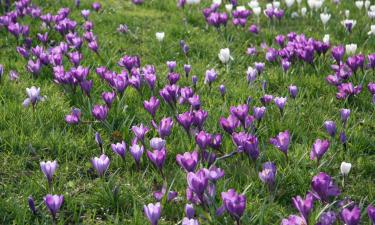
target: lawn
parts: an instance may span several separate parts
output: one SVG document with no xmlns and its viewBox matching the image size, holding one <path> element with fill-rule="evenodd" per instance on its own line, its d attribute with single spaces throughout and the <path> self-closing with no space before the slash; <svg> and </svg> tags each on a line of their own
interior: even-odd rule
<svg viewBox="0 0 375 225">
<path fill-rule="evenodd" d="M 328 212 L 334 212 L 337 218 L 335 223 L 320 224 L 372 224 L 367 212 L 369 205 L 375 205 L 375 58 L 370 66 L 369 56 L 375 52 L 375 30 L 371 26 L 371 7 L 344 0 L 337 4 L 329 0 L 325 0 L 321 7 L 313 10 L 305 0 L 288 7 L 283 0 L 279 8 L 285 10 L 282 19 L 269 19 L 263 12 L 268 2 L 259 0 L 261 11 L 257 17 L 247 1 L 238 0 L 237 11 L 243 6 L 253 14 L 244 17 L 245 26 L 235 25 L 236 7 L 229 13 L 225 6 L 231 1 L 225 1 L 214 10 L 210 0 L 178 7 L 176 0 L 144 0 L 144 4 L 134 4 L 131 0 L 100 0 L 101 8 L 96 11 L 92 6 L 93 1 L 82 0 L 78 8 L 73 0 L 44 1 L 33 0 L 31 4 L 24 0 L 10 6 L 8 14 L 3 0 L 0 7 L 0 78 L 0 224 L 148 224 L 149 220 L 144 211 L 144 205 L 160 202 L 161 208 L 159 224 L 261 224 L 317 224 L 320 218 Z M 197 164 L 188 174 L 176 161 L 176 155 L 194 151 L 199 155 Z M 36 6 L 40 7 L 42 16 L 48 12 L 77 22 L 74 28 L 64 28 L 57 16 L 49 24 L 37 14 Z M 44 199 L 47 194 L 63 195 L 64 201 L 55 215 Z M 313 199 L 305 214 L 292 203 L 292 198 L 298 196 L 304 197 L 310 192 Z M 59 166 L 49 180 L 41 169 L 41 162 L 55 160 Z M 326 174 L 340 192 L 332 194 L 324 185 L 311 181 Z M 153 119 L 144 106 L 144 101 L 149 101 L 152 95 L 161 102 Z M 206 20 L 203 14 L 227 13 L 227 25 L 216 25 L 213 17 Z M 40 98 L 35 98 L 26 106 L 26 88 L 40 87 Z M 172 118 L 173 126 L 169 135 L 160 134 L 162 118 Z M 93 157 L 108 156 L 110 163 L 108 169 L 104 166 L 94 166 Z M 123 159 L 116 153 L 112 144 L 126 142 L 126 153 Z M 337 45 L 346 50 L 339 68 L 332 54 L 338 51 Z M 150 129 L 143 138 L 141 133 L 135 141 L 134 127 L 142 124 Z M 140 163 L 136 163 L 129 149 L 144 148 Z M 228 117 L 234 121 L 234 132 L 228 132 L 220 121 Z M 116 93 L 112 104 L 103 101 L 102 92 Z M 362 87 L 361 91 L 340 90 L 349 82 Z M 64 68 L 70 78 L 57 80 L 57 67 Z M 186 215 L 185 206 L 188 202 L 194 204 L 195 216 Z M 68 43 L 67 51 L 53 54 L 60 42 Z M 74 66 L 68 56 L 73 53 L 80 53 L 82 57 Z M 278 171 L 261 170 L 265 162 L 272 162 Z M 350 60 L 359 61 L 362 55 L 366 61 L 356 68 L 351 67 Z M 344 123 L 340 109 L 350 109 L 350 117 Z M 18 39 L 16 23 L 29 26 L 29 32 L 21 29 Z M 155 87 L 151 89 L 147 74 L 156 75 Z M 47 62 L 43 63 L 43 58 L 34 47 L 43 46 Z M 342 161 L 351 164 L 350 172 L 344 176 Z M 326 44 L 326 52 L 318 54 L 319 48 L 311 43 Z M 82 15 L 85 8 L 90 10 L 87 20 L 92 22 L 92 29 Z M 264 116 L 259 116 L 252 108 L 264 106 Z M 355 25 L 341 25 L 346 18 L 355 20 Z M 164 185 L 168 194 L 154 198 Z M 47 32 L 49 38 L 43 42 L 36 36 Z M 326 24 L 322 24 L 322 12 L 331 17 Z M 236 190 L 234 196 L 224 197 L 229 188 Z M 270 103 L 263 102 L 265 94 L 274 96 Z M 292 84 L 299 89 L 295 97 L 289 88 Z M 347 44 L 356 43 L 357 48 L 352 54 Z M 35 213 L 28 205 L 31 196 L 35 205 Z M 339 79 L 335 84 L 327 78 L 330 74 Z M 124 91 L 120 90 L 121 80 L 128 84 Z M 282 105 L 277 97 L 286 97 L 286 105 Z M 198 123 L 205 111 L 208 116 L 204 122 Z M 288 46 L 293 48 L 293 56 L 285 56 L 288 52 Z M 78 108 L 81 115 L 71 113 L 72 108 Z M 107 71 L 100 76 L 99 67 L 105 67 Z M 312 46 L 313 57 L 310 61 L 308 49 Z M 263 72 L 257 65 L 260 61 L 265 64 Z M 184 65 L 191 65 L 191 71 L 187 74 Z M 288 130 L 288 138 L 278 134 Z M 190 223 L 182 222 L 185 217 L 191 217 Z M 255 48 L 257 53 L 249 54 L 249 48 Z M 310 159 L 312 150 L 318 157 Z M 307 9 L 306 15 L 302 16 L 303 6 Z M 82 72 L 81 67 L 89 69 L 89 73 Z M 64 12 L 60 8 L 69 8 L 70 13 Z M 29 60 L 40 64 L 32 67 Z M 130 58 L 125 56 L 137 56 L 139 61 Z M 151 153 L 158 156 L 153 162 Z M 178 197 L 169 198 L 175 191 Z M 281 11 L 270 7 L 276 14 Z M 120 24 L 127 26 L 119 31 Z M 375 219 L 375 209 L 370 214 Z M 351 213 L 361 219 L 351 218 Z M 155 71 L 145 65 L 153 65 Z M 56 24 L 62 27 L 59 33 Z"/>
</svg>

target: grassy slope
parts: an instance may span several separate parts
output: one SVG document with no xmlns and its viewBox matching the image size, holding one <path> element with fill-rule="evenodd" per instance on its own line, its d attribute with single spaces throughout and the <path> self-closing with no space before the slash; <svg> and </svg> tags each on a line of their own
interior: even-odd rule
<svg viewBox="0 0 375 225">
<path fill-rule="evenodd" d="M 150 1 L 139 8 L 127 2 L 110 0 L 103 4 L 105 10 L 99 15 L 93 12 L 90 17 L 94 23 L 94 33 L 98 36 L 102 60 L 85 48 L 83 64 L 92 68 L 107 64 L 111 69 L 118 70 L 114 65 L 123 54 L 140 54 L 142 65 L 155 64 L 159 79 L 165 82 L 166 72 L 165 60 L 174 60 L 178 61 L 178 71 L 183 72 L 182 65 L 188 61 L 193 67 L 192 74 L 196 74 L 200 80 L 197 92 L 201 97 L 203 108 L 210 113 L 205 128 L 208 132 L 222 132 L 217 123 L 219 116 L 228 116 L 229 106 L 244 103 L 248 96 L 253 96 L 255 105 L 260 105 L 259 98 L 263 94 L 259 82 L 264 79 L 270 83 L 267 93 L 279 96 L 287 96 L 287 86 L 293 83 L 301 89 L 297 99 L 288 101 L 284 118 L 282 120 L 275 106 L 269 108 L 258 135 L 261 143 L 261 156 L 256 165 L 257 170 L 263 162 L 270 160 L 276 163 L 278 168 L 277 189 L 274 200 L 270 200 L 254 169 L 244 157 L 236 157 L 218 164 L 226 173 L 225 179 L 218 183 L 218 192 L 232 187 L 241 192 L 246 189 L 248 207 L 243 220 L 244 224 L 278 224 L 281 218 L 296 212 L 291 206 L 291 197 L 306 194 L 312 177 L 318 172 L 313 161 L 309 161 L 309 154 L 313 141 L 317 138 L 328 138 L 322 125 L 325 120 L 335 120 L 339 123 L 339 109 L 345 106 L 352 110 L 348 133 L 348 152 L 344 152 L 340 144 L 334 143 L 324 158 L 319 171 L 324 171 L 333 176 L 337 183 L 342 182 L 338 172 L 342 160 L 353 163 L 353 168 L 342 195 L 349 196 L 358 203 L 371 203 L 375 197 L 374 110 L 369 93 L 365 91 L 351 102 L 345 103 L 335 100 L 335 89 L 325 84 L 324 77 L 329 74 L 330 57 L 319 59 L 325 61 L 317 72 L 308 65 L 296 65 L 284 76 L 279 65 L 267 64 L 265 73 L 253 87 L 247 87 L 245 80 L 245 70 L 256 61 L 264 61 L 264 55 L 254 58 L 245 56 L 245 49 L 252 44 L 258 46 L 263 40 L 270 44 L 277 33 L 286 34 L 292 30 L 319 39 L 329 32 L 333 44 L 355 42 L 364 54 L 374 51 L 374 38 L 364 45 L 369 27 L 367 18 L 352 5 L 340 6 L 340 9 L 351 8 L 351 18 L 359 20 L 351 37 L 346 36 L 340 23 L 342 17 L 332 5 L 329 11 L 333 14 L 325 33 L 318 16 L 302 20 L 289 19 L 270 27 L 264 17 L 261 21 L 261 34 L 257 37 L 230 26 L 225 34 L 206 27 L 199 9 L 194 8 L 183 11 L 176 9 L 174 0 Z M 65 201 L 59 223 L 112 224 L 145 224 L 142 205 L 154 201 L 151 194 L 155 183 L 160 184 L 161 179 L 144 155 L 141 172 L 137 172 L 129 155 L 125 165 L 111 153 L 109 145 L 113 139 L 113 132 L 119 131 L 127 143 L 132 139 L 130 126 L 151 120 L 142 107 L 143 100 L 150 97 L 150 92 L 144 88 L 142 99 L 135 90 L 127 89 L 123 105 L 116 103 L 110 113 L 107 126 L 100 124 L 69 126 L 64 122 L 64 117 L 73 105 L 84 110 L 83 118 L 89 121 L 91 104 L 100 102 L 100 92 L 108 89 L 93 72 L 90 77 L 94 79 L 94 88 L 90 101 L 79 94 L 64 93 L 63 89 L 51 81 L 51 71 L 46 68 L 40 78 L 32 79 L 25 69 L 26 61 L 15 52 L 16 40 L 4 31 L 0 29 L 0 62 L 6 66 L 6 75 L 11 68 L 16 70 L 22 75 L 19 84 L 3 79 L 0 90 L 0 220 L 2 224 L 49 223 L 50 219 L 47 213 L 32 218 L 27 206 L 27 196 L 32 195 L 41 205 L 42 197 L 47 193 L 45 180 L 38 165 L 41 160 L 57 159 L 60 166 L 54 179 L 54 193 L 65 194 Z M 174 181 L 173 188 L 183 196 L 186 185 L 184 174 L 175 163 L 175 154 L 194 150 L 194 141 L 188 139 L 180 127 L 176 126 L 167 141 L 168 156 L 166 166 L 169 179 Z M 98 179 L 91 168 L 90 157 L 100 155 L 93 138 L 95 131 L 100 131 L 106 145 L 106 151 L 112 160 L 106 183 Z M 281 154 L 267 143 L 270 137 L 288 128 L 293 135 L 289 165 L 285 161 Z M 48 96 L 48 100 L 38 105 L 35 113 L 30 109 L 24 109 L 21 104 L 25 96 L 25 88 L 33 85 L 41 87 L 42 94 Z M 176 224 L 183 216 L 184 201 L 164 206 L 162 224 Z M 235 59 L 228 72 L 218 61 L 217 54 L 223 47 L 229 47 Z M 213 67 L 219 71 L 219 79 L 210 91 L 203 83 L 205 70 Z M 115 30 L 119 23 L 126 23 L 135 36 L 116 34 Z M 183 38 L 191 47 L 189 59 L 185 58 L 179 49 L 179 42 Z M 62 1 L 57 4 L 44 3 L 43 7 L 56 11 L 60 6 L 72 6 L 72 1 Z M 164 31 L 167 35 L 160 47 L 153 34 L 158 31 Z M 221 83 L 226 85 L 228 93 L 224 102 L 217 88 Z M 225 136 L 223 149 L 229 152 L 234 147 L 229 137 Z M 158 116 L 173 116 L 172 112 L 163 104 Z M 27 23 L 32 23 L 31 32 L 36 34 L 39 23 L 28 19 Z M 180 86 L 190 85 L 190 80 L 181 78 Z M 73 17 L 82 22 L 78 10 L 73 10 Z M 370 72 L 365 79 L 365 85 L 375 77 Z M 117 188 L 119 197 L 116 202 L 112 193 Z M 216 222 L 232 224 L 229 218 Z M 188 24 L 183 24 L 184 12 L 187 18 Z M 187 109 L 179 106 L 180 113 Z M 152 131 L 148 137 L 157 136 Z M 83 3 L 83 8 L 90 5 Z"/>
</svg>

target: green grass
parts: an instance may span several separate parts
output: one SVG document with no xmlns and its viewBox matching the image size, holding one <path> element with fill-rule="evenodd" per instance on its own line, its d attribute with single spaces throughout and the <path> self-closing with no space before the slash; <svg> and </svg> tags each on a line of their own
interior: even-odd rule
<svg viewBox="0 0 375 225">
<path fill-rule="evenodd" d="M 142 65 L 151 64 L 155 65 L 160 86 L 166 83 L 167 68 L 165 64 L 166 60 L 177 60 L 179 73 L 183 74 L 183 64 L 190 63 L 192 67 L 192 74 L 198 75 L 199 81 L 196 92 L 200 95 L 203 108 L 210 113 L 204 128 L 207 132 L 224 134 L 223 150 L 229 153 L 234 147 L 230 138 L 219 126 L 218 121 L 221 116 L 229 116 L 229 106 L 245 103 L 248 96 L 254 97 L 252 105 L 261 106 L 259 99 L 263 94 L 260 81 L 265 80 L 269 83 L 266 93 L 276 96 L 287 96 L 290 83 L 297 85 L 300 91 L 296 100 L 288 99 L 283 119 L 275 105 L 268 107 L 265 118 L 257 133 L 260 143 L 261 154 L 255 166 L 250 165 L 245 156 L 237 156 L 218 163 L 219 167 L 225 170 L 225 177 L 217 183 L 217 203 L 221 203 L 220 192 L 233 188 L 246 194 L 247 206 L 242 224 L 279 224 L 281 219 L 298 212 L 291 206 L 291 197 L 304 194 L 309 190 L 312 177 L 320 171 L 330 174 L 341 188 L 342 177 L 338 172 L 342 161 L 351 162 L 353 167 L 340 197 L 348 196 L 361 206 L 363 224 L 369 224 L 365 209 L 375 198 L 375 137 L 374 106 L 365 85 L 375 78 L 370 70 L 363 79 L 363 91 L 359 96 L 346 102 L 335 100 L 336 89 L 327 85 L 324 78 L 331 73 L 330 66 L 333 62 L 329 55 L 319 58 L 318 70 L 300 63 L 294 64 L 288 74 L 283 74 L 280 65 L 267 63 L 265 71 L 253 86 L 246 85 L 246 69 L 256 61 L 264 61 L 264 53 L 256 57 L 245 56 L 246 48 L 252 45 L 259 47 L 262 42 L 275 46 L 274 37 L 278 34 L 286 34 L 292 31 L 321 40 L 326 33 L 330 34 L 332 45 L 358 43 L 358 51 L 366 54 L 374 52 L 375 39 L 367 36 L 370 25 L 370 20 L 349 1 L 342 4 L 337 9 L 327 0 L 327 9 L 332 15 L 325 32 L 317 13 L 302 19 L 290 19 L 291 9 L 286 11 L 286 18 L 272 26 L 265 17 L 261 17 L 261 33 L 257 36 L 231 25 L 225 31 L 207 27 L 201 12 L 207 3 L 182 10 L 176 8 L 176 0 L 146 0 L 146 5 L 136 6 L 127 1 L 102 1 L 103 9 L 100 13 L 91 12 L 90 18 L 94 23 L 94 32 L 98 37 L 102 59 L 88 50 L 86 44 L 83 49 L 84 58 L 82 64 L 91 68 L 89 78 L 95 80 L 91 98 L 67 92 L 52 81 L 52 68 L 45 68 L 39 78 L 32 78 L 25 68 L 27 62 L 16 53 L 17 40 L 4 30 L 0 28 L 0 64 L 4 64 L 6 76 L 2 78 L 0 92 L 0 224 L 51 224 L 51 219 L 41 199 L 48 193 L 47 182 L 39 167 L 40 161 L 57 159 L 59 166 L 53 181 L 53 194 L 64 194 L 65 201 L 58 218 L 58 224 L 144 224 L 148 222 L 143 214 L 143 205 L 154 201 L 152 191 L 164 182 L 144 154 L 142 160 L 141 171 L 137 171 L 129 152 L 124 163 L 112 153 L 109 145 L 115 141 L 114 132 L 120 132 L 122 138 L 129 144 L 132 138 L 131 126 L 143 123 L 150 126 L 150 117 L 143 108 L 143 101 L 152 95 L 147 88 L 142 88 L 142 96 L 129 87 L 125 92 L 123 105 L 116 101 L 109 114 L 106 125 L 99 123 L 81 124 L 77 126 L 68 126 L 63 119 L 73 106 L 82 109 L 84 121 L 91 121 L 91 106 L 101 102 L 101 92 L 110 90 L 93 71 L 97 66 L 105 65 L 118 72 L 117 61 L 125 54 L 140 56 Z M 194 150 L 196 146 L 194 140 L 188 138 L 181 127 L 176 125 L 167 141 L 166 177 L 171 188 L 179 192 L 179 202 L 163 205 L 161 224 L 178 224 L 184 216 L 186 180 L 184 173 L 175 162 L 176 154 Z M 308 157 L 314 140 L 318 138 L 329 138 L 323 127 L 324 120 L 335 120 L 342 131 L 338 109 L 346 107 L 352 110 L 348 125 L 348 148 L 346 153 L 336 138 L 318 168 Z M 91 166 L 90 159 L 101 154 L 93 138 L 96 131 L 100 132 L 104 141 L 106 154 L 111 158 L 111 165 L 104 179 L 98 179 Z M 257 176 L 262 162 L 273 161 L 277 166 L 276 190 L 271 197 Z M 268 143 L 269 138 L 287 129 L 292 133 L 289 164 L 285 161 L 283 155 Z M 41 94 L 47 96 L 47 100 L 37 105 L 36 112 L 22 107 L 22 102 L 26 96 L 25 88 L 33 86 L 41 87 Z M 82 24 L 81 12 L 73 7 L 73 1 L 63 0 L 59 1 L 36 1 L 46 11 L 56 12 L 62 6 L 72 8 L 72 17 Z M 358 20 L 351 36 L 346 34 L 340 22 L 344 16 L 338 12 L 346 9 L 351 9 L 350 18 Z M 228 70 L 218 61 L 219 49 L 229 47 L 234 58 Z M 205 70 L 214 68 L 220 73 L 211 90 L 203 83 Z M 36 199 L 39 214 L 34 217 L 28 209 L 27 197 L 31 195 Z M 21 24 L 30 24 L 32 37 L 38 32 L 40 22 L 26 18 Z M 120 35 L 115 32 L 119 23 L 126 23 L 133 34 Z M 175 115 L 163 102 L 156 118 Z M 191 48 L 187 59 L 182 53 L 178 44 L 182 38 Z M 7 75 L 11 69 L 18 71 L 21 78 L 17 83 L 8 80 Z M 211 224 L 233 224 L 232 219 L 228 216 L 215 219 Z M 158 43 L 154 34 L 159 31 L 166 32 L 164 43 Z M 227 91 L 226 99 L 221 98 L 218 88 L 220 84 L 225 84 Z M 179 86 L 187 86 L 192 83 L 182 75 Z M 313 222 L 323 206 L 315 203 Z M 89 1 L 82 1 L 81 9 L 90 7 Z M 179 113 L 189 110 L 186 106 L 178 106 Z M 157 136 L 156 130 L 148 133 L 148 139 Z M 60 38 L 55 32 L 51 37 Z"/>
</svg>

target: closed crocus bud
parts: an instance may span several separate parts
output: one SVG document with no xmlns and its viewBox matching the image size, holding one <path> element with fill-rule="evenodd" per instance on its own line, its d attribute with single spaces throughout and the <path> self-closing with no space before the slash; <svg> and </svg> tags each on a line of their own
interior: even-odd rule
<svg viewBox="0 0 375 225">
<path fill-rule="evenodd" d="M 340 215 L 343 221 L 346 225 L 358 225 L 360 224 L 361 210 L 356 206 L 355 205 L 352 209 L 348 208 L 344 208 L 341 212 Z"/>
<path fill-rule="evenodd" d="M 95 105 L 92 110 L 92 114 L 96 120 L 103 121 L 107 118 L 109 108 L 108 110 L 108 108 L 105 104 L 104 106 L 102 105 Z"/>
<path fill-rule="evenodd" d="M 276 172 L 276 167 L 274 163 L 270 162 L 267 162 L 262 165 L 262 170 L 263 171 L 259 172 L 259 177 L 263 183 L 264 183 L 272 187 L 275 182 Z"/>
<path fill-rule="evenodd" d="M 281 114 L 283 112 L 285 105 L 287 101 L 287 98 L 285 97 L 276 97 L 274 100 L 274 101 L 276 105 L 280 110 Z"/>
<path fill-rule="evenodd" d="M 147 205 L 144 205 L 144 213 L 147 218 L 150 222 L 151 225 L 157 225 L 159 220 L 161 216 L 161 205 L 159 202 L 154 204 L 151 203 Z"/>
<path fill-rule="evenodd" d="M 345 132 L 341 132 L 340 135 L 340 141 L 342 144 L 346 144 L 347 139 L 346 136 Z"/>
<path fill-rule="evenodd" d="M 297 86 L 293 85 L 290 85 L 288 88 L 290 96 L 294 99 L 294 97 L 295 99 L 298 93 L 298 89 Z"/>
<path fill-rule="evenodd" d="M 346 124 L 351 112 L 350 109 L 340 109 L 340 113 L 341 119 L 345 126 L 345 124 Z"/>
<path fill-rule="evenodd" d="M 328 149 L 330 145 L 330 142 L 327 140 L 323 140 L 317 139 L 314 143 L 310 155 L 310 159 L 313 160 L 316 158 L 318 162 L 319 162 L 323 155 L 325 154 Z"/>
<path fill-rule="evenodd" d="M 281 132 L 275 137 L 270 139 L 270 143 L 285 154 L 287 156 L 289 146 L 290 142 L 290 135 L 288 129 L 287 131 Z"/>
<path fill-rule="evenodd" d="M 184 65 L 184 69 L 186 77 L 187 78 L 188 77 L 191 70 L 191 65 L 186 64 Z"/>
<path fill-rule="evenodd" d="M 167 61 L 167 63 L 166 63 L 168 68 L 170 72 L 174 72 L 174 71 L 176 67 L 177 66 L 176 61 Z"/>
<path fill-rule="evenodd" d="M 192 83 L 194 87 L 195 87 L 198 81 L 198 80 L 197 76 L 193 75 L 192 78 Z"/>
<path fill-rule="evenodd" d="M 187 112 L 177 115 L 176 119 L 178 123 L 182 126 L 187 133 L 190 134 L 190 128 L 192 124 L 193 120 L 193 117 L 191 112 Z"/>
<path fill-rule="evenodd" d="M 329 212 L 325 212 L 321 214 L 319 218 L 319 223 L 318 221 L 317 225 L 334 225 L 336 221 L 337 217 L 336 219 L 336 213 L 332 211 L 327 211 Z"/>
<path fill-rule="evenodd" d="M 49 184 L 53 183 L 52 182 L 52 179 L 55 172 L 58 167 L 57 161 L 55 159 L 53 162 L 49 161 L 43 162 L 45 161 L 40 162 L 40 166 L 43 173 L 47 179 Z"/>
<path fill-rule="evenodd" d="M 82 10 L 81 9 L 81 14 L 84 19 L 87 20 L 90 14 L 90 10 L 86 9 Z"/>
<path fill-rule="evenodd" d="M 147 151 L 147 156 L 149 159 L 154 165 L 157 169 L 162 170 L 166 157 L 166 152 L 165 148 L 160 149 L 162 150 L 154 150 L 151 152 L 152 151 Z"/>
<path fill-rule="evenodd" d="M 150 147 L 155 150 L 160 150 L 164 148 L 166 144 L 166 141 L 161 138 L 152 138 L 150 141 Z"/>
<path fill-rule="evenodd" d="M 192 204 L 186 204 L 185 207 L 185 213 L 186 217 L 190 219 L 194 218 L 195 214 L 194 205 Z"/>
<path fill-rule="evenodd" d="M 367 209 L 368 216 L 372 223 L 375 224 L 375 207 L 373 205 L 369 205 Z"/>
<path fill-rule="evenodd" d="M 137 166 L 139 167 L 140 161 L 144 151 L 144 149 L 143 145 L 138 145 L 136 139 L 134 139 L 131 146 L 130 146 L 129 150 L 135 161 Z"/>
<path fill-rule="evenodd" d="M 111 144 L 112 151 L 116 154 L 118 155 L 123 159 L 125 159 L 126 149 L 126 145 L 124 141 L 114 144 Z"/>
<path fill-rule="evenodd" d="M 0 64 L 0 81 L 4 73 L 4 68 L 2 64 Z"/>
<path fill-rule="evenodd" d="M 34 200 L 32 196 L 29 196 L 28 199 L 28 204 L 31 211 L 31 212 L 35 215 L 37 211 L 36 212 L 35 204 Z"/>
<path fill-rule="evenodd" d="M 233 59 L 231 55 L 230 56 L 230 52 L 229 48 L 224 48 L 226 49 L 221 49 L 218 55 L 219 58 L 221 62 L 225 64 L 229 62 L 229 61 Z"/>
<path fill-rule="evenodd" d="M 263 107 L 254 107 L 253 109 L 253 113 L 254 117 L 258 120 L 261 120 L 263 118 L 266 111 L 266 107 L 262 106 Z"/>
<path fill-rule="evenodd" d="M 157 32 L 155 35 L 157 40 L 160 42 L 162 42 L 164 40 L 165 34 L 164 32 Z"/>
<path fill-rule="evenodd" d="M 328 134 L 332 137 L 334 137 L 336 133 L 336 125 L 334 121 L 325 121 L 324 124 L 326 130 Z"/>
<path fill-rule="evenodd" d="M 101 9 L 102 6 L 101 5 L 99 2 L 95 2 L 92 4 L 92 8 L 97 12 Z"/>
<path fill-rule="evenodd" d="M 174 122 L 173 122 L 172 118 L 168 117 L 167 118 L 163 118 L 160 122 L 159 126 L 157 126 L 154 122 L 154 127 L 156 128 L 158 132 L 160 137 L 163 138 L 164 138 L 168 137 L 171 133 L 171 132 L 173 125 Z"/>
<path fill-rule="evenodd" d="M 102 177 L 108 168 L 110 163 L 110 161 L 108 157 L 104 154 L 103 154 L 99 157 L 94 157 L 91 161 L 92 164 L 94 169 L 95 169 L 100 177 Z"/>
<path fill-rule="evenodd" d="M 56 219 L 56 215 L 59 211 L 64 201 L 64 199 L 63 195 L 53 195 L 49 194 L 44 197 L 44 202 L 46 206 L 50 212 L 53 218 Z"/>
<path fill-rule="evenodd" d="M 349 173 L 351 169 L 352 165 L 351 163 L 343 162 L 342 162 L 340 167 L 340 171 L 342 175 L 347 176 Z"/>
<path fill-rule="evenodd" d="M 102 94 L 102 98 L 104 102 L 105 102 L 109 109 L 111 107 L 114 100 L 116 96 L 116 93 L 114 92 L 103 92 Z"/>
<path fill-rule="evenodd" d="M 95 136 L 95 141 L 102 150 L 102 148 L 103 144 L 102 139 L 98 131 L 97 133 L 96 131 Z"/>
<path fill-rule="evenodd" d="M 219 90 L 222 97 L 224 97 L 225 93 L 226 93 L 226 89 L 224 85 L 222 83 L 219 87 Z"/>
</svg>

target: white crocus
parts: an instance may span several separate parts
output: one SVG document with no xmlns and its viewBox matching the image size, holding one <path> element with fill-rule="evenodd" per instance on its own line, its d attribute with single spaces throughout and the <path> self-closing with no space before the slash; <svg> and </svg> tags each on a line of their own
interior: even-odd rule
<svg viewBox="0 0 375 225">
<path fill-rule="evenodd" d="M 291 17 L 292 18 L 298 18 L 299 16 L 298 12 L 292 12 Z"/>
<path fill-rule="evenodd" d="M 366 0 L 364 4 L 366 11 L 368 9 L 371 3 L 369 0 Z"/>
<path fill-rule="evenodd" d="M 350 14 L 350 11 L 349 10 L 345 10 L 345 17 L 348 18 L 349 18 Z"/>
<path fill-rule="evenodd" d="M 321 13 L 320 16 L 320 18 L 324 26 L 325 26 L 330 19 L 331 18 L 331 14 L 325 13 Z"/>
<path fill-rule="evenodd" d="M 345 176 L 348 175 L 351 169 L 352 165 L 351 163 L 343 162 L 342 161 L 340 168 L 340 170 L 341 174 Z"/>
<path fill-rule="evenodd" d="M 221 49 L 219 54 L 218 55 L 219 58 L 221 62 L 225 64 L 229 62 L 232 58 L 233 59 L 231 55 L 230 56 L 230 52 L 229 48 L 224 48 L 226 49 Z"/>
<path fill-rule="evenodd" d="M 260 6 L 259 5 L 259 4 L 257 0 L 253 0 L 249 2 L 248 5 L 249 7 L 253 9 Z"/>
<path fill-rule="evenodd" d="M 237 6 L 236 9 L 238 11 L 245 11 L 246 9 L 246 7 L 244 6 Z"/>
<path fill-rule="evenodd" d="M 364 2 L 365 1 L 356 1 L 355 4 L 357 8 L 361 10 L 363 8 Z"/>
<path fill-rule="evenodd" d="M 302 2 L 302 0 L 296 0 L 299 6 Z"/>
<path fill-rule="evenodd" d="M 346 53 L 349 55 L 354 55 L 356 52 L 357 48 L 357 44 L 352 43 L 347 45 L 346 46 Z"/>
<path fill-rule="evenodd" d="M 280 2 L 278 1 L 274 1 L 273 3 L 273 7 L 276 8 L 280 8 Z"/>
<path fill-rule="evenodd" d="M 222 4 L 222 0 L 212 0 L 213 5 L 214 4 L 221 5 Z"/>
<path fill-rule="evenodd" d="M 195 5 L 200 3 L 200 0 L 188 0 L 185 2 L 189 5 Z"/>
<path fill-rule="evenodd" d="M 259 16 L 261 12 L 261 7 L 256 7 L 254 8 L 253 9 L 253 13 L 257 16 Z"/>
<path fill-rule="evenodd" d="M 323 38 L 323 42 L 327 44 L 331 43 L 330 42 L 330 35 L 329 34 L 325 34 Z"/>
<path fill-rule="evenodd" d="M 369 30 L 368 35 L 375 35 L 375 25 L 371 25 L 370 28 L 370 32 Z"/>
<path fill-rule="evenodd" d="M 160 42 L 162 42 L 165 36 L 165 33 L 163 32 L 156 32 L 155 37 L 156 35 L 156 39 Z"/>
<path fill-rule="evenodd" d="M 231 4 L 226 4 L 225 7 L 228 13 L 229 12 L 230 13 L 232 11 L 233 7 L 233 5 Z"/>
<path fill-rule="evenodd" d="M 285 0 L 285 3 L 288 8 L 291 8 L 295 2 L 295 0 Z"/>
<path fill-rule="evenodd" d="M 302 17 L 305 17 L 307 12 L 307 8 L 306 7 L 302 7 L 304 8 L 301 8 L 301 13 Z"/>
<path fill-rule="evenodd" d="M 374 19 L 375 17 L 375 10 L 371 10 L 373 11 L 368 11 L 368 16 L 370 19 Z"/>
</svg>

